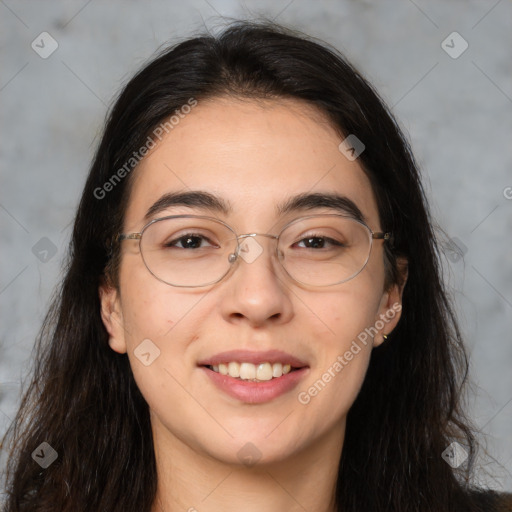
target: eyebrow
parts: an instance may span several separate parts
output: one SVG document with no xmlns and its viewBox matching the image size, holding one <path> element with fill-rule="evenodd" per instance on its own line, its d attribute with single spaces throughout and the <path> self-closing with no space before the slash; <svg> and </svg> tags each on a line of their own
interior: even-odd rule
<svg viewBox="0 0 512 512">
<path fill-rule="evenodd" d="M 175 206 L 183 206 L 205 210 L 210 210 L 227 215 L 232 212 L 232 208 L 229 202 L 219 197 L 207 192 L 201 191 L 192 191 L 188 192 L 171 192 L 163 195 L 149 208 L 144 217 L 144 221 L 148 221 L 157 214 L 168 208 Z"/>
<path fill-rule="evenodd" d="M 337 213 L 347 214 L 357 220 L 363 222 L 366 220 L 363 214 L 357 205 L 352 200 L 345 196 L 335 193 L 304 193 L 292 197 L 283 204 L 277 206 L 277 211 L 278 215 L 284 215 L 291 212 L 324 208 L 336 211 Z"/>
<path fill-rule="evenodd" d="M 341 194 L 324 192 L 326 193 L 304 193 L 296 195 L 276 206 L 276 212 L 279 217 L 294 212 L 324 208 L 348 215 L 360 221 L 365 222 L 365 218 L 358 206 L 351 199 Z M 144 221 L 149 221 L 155 216 L 168 208 L 175 206 L 182 206 L 221 213 L 225 215 L 232 213 L 233 209 L 229 201 L 205 191 L 198 190 L 194 191 L 165 193 L 148 209 L 144 217 Z"/>
</svg>

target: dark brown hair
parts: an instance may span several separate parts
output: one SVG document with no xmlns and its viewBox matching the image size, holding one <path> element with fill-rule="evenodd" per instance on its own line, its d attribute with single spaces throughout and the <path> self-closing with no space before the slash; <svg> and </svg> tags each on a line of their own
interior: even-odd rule
<svg viewBox="0 0 512 512">
<path fill-rule="evenodd" d="M 383 230 L 394 232 L 393 245 L 385 249 L 390 281 L 399 281 L 398 256 L 408 259 L 408 280 L 404 291 L 402 319 L 385 344 L 373 350 L 365 382 L 348 415 L 345 440 L 339 468 L 335 502 L 342 512 L 445 512 L 482 510 L 469 490 L 476 446 L 473 433 L 461 409 L 461 392 L 468 366 L 461 337 L 441 280 L 440 254 L 417 167 L 408 144 L 390 112 L 368 82 L 338 52 L 307 37 L 268 23 L 236 22 L 215 37 L 210 35 L 192 38 L 162 52 L 128 82 L 112 108 L 86 182 L 76 216 L 64 278 L 38 336 L 33 377 L 7 438 L 10 447 L 7 512 L 30 511 L 149 511 L 154 500 L 157 479 L 148 408 L 133 379 L 127 356 L 112 352 L 100 314 L 98 288 L 109 262 L 114 282 L 118 252 L 116 246 L 109 260 L 109 242 L 121 229 L 134 169 L 100 199 L 98 192 L 145 142 L 150 133 L 194 97 L 197 101 L 222 96 L 303 100 L 326 114 L 340 134 L 355 134 L 367 147 L 358 160 L 372 182 Z M 452 441 L 457 441 L 470 453 L 467 462 L 455 471 L 440 455 Z M 58 459 L 45 470 L 32 460 L 31 452 L 45 440 L 59 453 Z"/>
</svg>

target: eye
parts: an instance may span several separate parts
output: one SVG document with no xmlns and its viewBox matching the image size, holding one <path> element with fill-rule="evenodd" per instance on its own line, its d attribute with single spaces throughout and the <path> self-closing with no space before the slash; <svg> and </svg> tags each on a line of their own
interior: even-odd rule
<svg viewBox="0 0 512 512">
<path fill-rule="evenodd" d="M 187 249 L 197 249 L 205 247 L 219 247 L 219 246 L 210 241 L 207 237 L 199 234 L 189 233 L 169 241 L 164 244 L 164 247 L 170 248 Z"/>
<path fill-rule="evenodd" d="M 329 237 L 321 236 L 308 236 L 293 244 L 302 248 L 311 249 L 324 249 L 334 247 L 344 247 L 344 244 L 336 240 Z"/>
</svg>

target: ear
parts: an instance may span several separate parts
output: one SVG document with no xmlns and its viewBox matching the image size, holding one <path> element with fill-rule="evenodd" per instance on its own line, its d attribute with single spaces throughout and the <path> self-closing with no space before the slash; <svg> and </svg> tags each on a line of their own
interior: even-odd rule
<svg viewBox="0 0 512 512">
<path fill-rule="evenodd" d="M 125 336 L 125 332 L 119 293 L 117 289 L 109 284 L 103 279 L 99 287 L 99 293 L 101 308 L 101 317 L 104 325 L 109 335 L 109 345 L 113 351 L 123 354 L 127 352 Z"/>
<path fill-rule="evenodd" d="M 375 319 L 375 327 L 377 331 L 374 337 L 373 347 L 380 346 L 385 340 L 384 336 L 388 336 L 395 328 L 401 316 L 402 308 L 402 300 L 403 292 L 408 276 L 408 261 L 404 258 L 398 258 L 397 262 L 397 266 L 400 278 L 400 282 L 391 284 L 383 293 L 378 313 Z"/>
</svg>

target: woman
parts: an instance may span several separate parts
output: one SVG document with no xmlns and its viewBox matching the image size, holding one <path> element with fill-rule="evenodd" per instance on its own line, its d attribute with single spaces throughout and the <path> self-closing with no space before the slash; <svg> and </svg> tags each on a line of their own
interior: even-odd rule
<svg viewBox="0 0 512 512">
<path fill-rule="evenodd" d="M 440 279 L 439 254 L 416 164 L 400 129 L 371 86 L 335 51 L 277 26 L 239 22 L 219 35 L 190 39 L 162 53 L 127 84 L 112 109 L 77 211 L 65 280 L 40 333 L 34 377 L 12 430 L 7 511 L 276 511 L 507 511 L 507 497 L 470 487 L 476 441 L 459 403 L 467 364 L 458 328 Z"/>
</svg>

